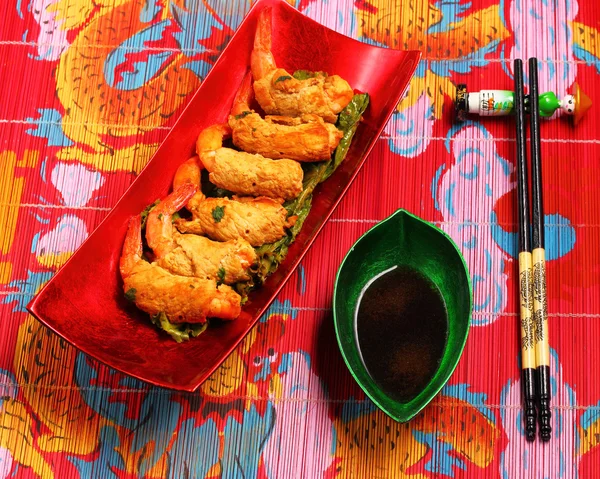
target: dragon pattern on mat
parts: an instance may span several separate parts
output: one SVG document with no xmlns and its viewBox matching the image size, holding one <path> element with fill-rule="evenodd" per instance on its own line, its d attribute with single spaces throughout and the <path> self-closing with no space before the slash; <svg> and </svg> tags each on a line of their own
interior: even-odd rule
<svg viewBox="0 0 600 479">
<path fill-rule="evenodd" d="M 6 119 L 0 149 L 0 309 L 4 331 L 0 364 L 0 478 L 263 478 L 370 477 L 375 478 L 514 477 L 515 465 L 540 472 L 540 477 L 586 477 L 600 458 L 600 392 L 583 383 L 565 362 L 563 342 L 552 350 L 555 443 L 525 446 L 521 425 L 517 359 L 486 364 L 498 377 L 479 378 L 481 347 L 490 348 L 493 340 L 513 344 L 516 331 L 512 285 L 516 238 L 510 214 L 516 191 L 511 143 L 502 124 L 471 120 L 457 125 L 449 120 L 455 85 L 479 76 L 508 89 L 512 83 L 511 58 L 537 55 L 542 61 L 544 87 L 560 95 L 571 91 L 575 80 L 591 89 L 600 72 L 600 32 L 578 1 L 539 0 L 528 12 L 519 0 L 492 1 L 418 0 L 289 0 L 292 5 L 320 23 L 368 43 L 385 47 L 422 50 L 423 57 L 408 91 L 386 127 L 378 150 L 386 166 L 422 176 L 417 200 L 398 188 L 396 207 L 411 205 L 450 234 L 464 253 L 474 284 L 473 327 L 464 357 L 450 383 L 424 412 L 408 424 L 398 424 L 375 408 L 354 383 L 337 352 L 328 302 L 307 295 L 307 279 L 321 274 L 308 258 L 267 314 L 195 395 L 158 389 L 99 365 L 60 339 L 26 313 L 25 304 L 82 243 L 149 159 L 251 6 L 251 1 L 189 0 L 11 0 L 0 7 L 7 30 L 0 33 L 0 47 L 27 84 L 27 98 L 13 98 L 4 85 L 0 110 Z M 579 227 L 597 221 L 575 205 L 593 190 L 584 182 L 574 195 L 563 190 L 550 193 L 546 231 L 549 268 L 587 261 L 594 236 Z M 561 279 L 565 297 L 574 300 L 583 285 L 568 275 Z M 344 234 L 358 236 L 372 223 L 349 217 Z M 600 258 L 590 265 L 585 287 L 600 284 Z M 561 150 L 549 159 L 567 178 L 571 167 L 560 160 Z M 581 175 L 598 175 L 597 166 L 584 164 Z M 543 43 L 536 39 L 550 25 L 553 32 Z M 12 77 L 0 69 L 0 84 Z M 336 265 L 327 263 L 331 278 Z"/>
</svg>

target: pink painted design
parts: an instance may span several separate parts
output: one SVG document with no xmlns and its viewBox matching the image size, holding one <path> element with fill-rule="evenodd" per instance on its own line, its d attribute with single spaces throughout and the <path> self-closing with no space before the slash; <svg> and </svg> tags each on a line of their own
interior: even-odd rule
<svg viewBox="0 0 600 479">
<path fill-rule="evenodd" d="M 396 112 L 385 127 L 385 134 L 389 136 L 389 145 L 391 150 L 395 153 L 405 157 L 413 158 L 423 153 L 427 148 L 431 140 L 432 132 L 435 121 L 432 104 L 428 95 L 423 93 L 415 103 L 401 112 Z"/>
<path fill-rule="evenodd" d="M 51 182 L 60 192 L 65 205 L 77 207 L 86 205 L 89 201 L 96 190 L 100 188 L 104 184 L 105 180 L 101 173 L 89 170 L 80 164 L 76 164 L 58 163 L 51 172 Z"/>
<path fill-rule="evenodd" d="M 35 252 L 38 257 L 47 255 L 51 255 L 65 253 L 72 253 L 81 245 L 88 235 L 87 227 L 84 221 L 75 215 L 65 215 L 58 220 L 55 227 L 50 231 L 41 235 L 38 241 L 34 245 Z"/>
<path fill-rule="evenodd" d="M 308 4 L 302 11 L 303 14 L 325 26 L 345 35 L 353 38 L 357 38 L 357 19 L 354 10 L 354 0 L 325 0 L 321 1 L 315 1 Z"/>
<path fill-rule="evenodd" d="M 70 44 L 67 39 L 67 30 L 61 28 L 63 21 L 57 19 L 57 13 L 50 7 L 57 3 L 61 0 L 33 0 L 31 4 L 31 10 L 36 22 L 40 25 L 40 30 L 37 41 L 37 46 L 39 59 L 44 60 L 53 61 L 58 60 L 63 52 Z"/>
<path fill-rule="evenodd" d="M 515 183 L 509 178 L 514 169 L 511 164 L 498 155 L 493 137 L 481 126 L 468 126 L 458 131 L 446 144 L 454 159 L 453 165 L 441 174 L 439 182 L 434 185 L 436 204 L 445 222 L 442 227 L 455 241 L 464 254 L 473 281 L 474 297 L 474 311 L 479 312 L 499 313 L 505 309 L 507 302 L 507 275 L 504 270 L 504 262 L 510 256 L 500 248 L 492 236 L 495 216 L 493 212 L 496 202 L 515 187 Z M 500 316 L 497 314 L 483 314 L 473 318 L 473 325 L 484 325 L 492 322 Z"/>
<path fill-rule="evenodd" d="M 514 45 L 510 54 L 510 58 L 521 58 L 526 62 L 529 57 L 537 57 L 539 61 L 539 81 L 540 91 L 552 91 L 562 98 L 574 81 L 577 73 L 577 66 L 573 54 L 573 35 L 571 29 L 571 25 L 576 16 L 579 9 L 577 0 L 571 0 L 566 2 L 558 0 L 536 0 L 532 1 L 512 0 L 509 6 L 509 16 L 514 38 Z M 512 73 L 512 61 L 508 66 Z M 540 37 L 542 31 L 549 33 Z M 560 110 L 554 115 L 563 114 Z"/>
<path fill-rule="evenodd" d="M 320 379 L 311 371 L 307 356 L 298 352 L 286 353 L 287 372 L 281 376 L 281 398 L 276 398 L 270 395 L 274 402 L 276 422 L 263 453 L 266 469 L 270 478 L 285 477 L 296 477 L 313 478 L 322 477 L 333 461 L 332 451 L 333 445 L 333 424 L 329 416 L 326 394 L 321 385 Z M 290 424 L 294 424 L 294 431 L 290 432 Z"/>
<path fill-rule="evenodd" d="M 14 460 L 13 462 L 13 457 L 10 451 L 6 448 L 0 446 L 0 479 L 5 479 L 11 476 Z"/>
</svg>

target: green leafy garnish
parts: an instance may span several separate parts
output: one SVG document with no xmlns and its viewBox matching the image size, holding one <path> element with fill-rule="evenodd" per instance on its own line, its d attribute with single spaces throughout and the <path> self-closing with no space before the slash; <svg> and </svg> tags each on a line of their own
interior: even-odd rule
<svg viewBox="0 0 600 479">
<path fill-rule="evenodd" d="M 223 206 L 216 206 L 212 211 L 212 216 L 216 224 L 217 223 L 218 223 L 223 219 L 224 215 L 224 211 L 225 207 Z"/>
<path fill-rule="evenodd" d="M 149 205 L 145 208 L 141 214 L 141 228 L 144 229 L 147 221 L 147 218 L 151 210 L 158 204 L 159 204 L 160 200 L 156 200 L 155 202 Z"/>
<path fill-rule="evenodd" d="M 340 114 L 336 125 L 344 134 L 331 159 L 323 162 L 303 164 L 304 174 L 303 189 L 299 196 L 293 200 L 284 203 L 289 216 L 297 216 L 296 222 L 284 237 L 273 243 L 263 245 L 255 249 L 259 259 L 259 265 L 252 285 L 239 285 L 236 289 L 242 296 L 255 286 L 261 284 L 270 274 L 274 272 L 286 256 L 289 246 L 299 232 L 310 210 L 312 201 L 312 194 L 317 185 L 327 179 L 343 161 L 347 153 L 361 117 L 369 103 L 369 94 L 356 94 L 349 104 Z"/>
<path fill-rule="evenodd" d="M 158 218 L 160 220 L 162 220 L 163 216 L 163 214 L 161 213 L 159 213 Z"/>
<path fill-rule="evenodd" d="M 181 219 L 180 213 L 176 212 L 172 215 L 172 222 L 173 224 L 176 220 Z"/>
<path fill-rule="evenodd" d="M 161 312 L 151 317 L 151 321 L 155 326 L 169 334 L 176 342 L 180 343 L 188 340 L 192 337 L 196 337 L 206 330 L 208 326 L 208 322 L 201 324 L 193 324 L 189 323 L 175 324 L 170 322 L 164 312 Z"/>
<path fill-rule="evenodd" d="M 253 113 L 250 111 L 245 111 L 240 114 L 234 116 L 235 119 L 238 120 L 243 118 Z"/>
<path fill-rule="evenodd" d="M 282 75 L 276 79 L 274 83 L 277 83 L 282 81 L 291 80 L 292 78 L 291 76 L 287 75 Z"/>
<path fill-rule="evenodd" d="M 293 73 L 293 77 L 298 80 L 305 80 L 310 78 L 314 78 L 318 76 L 328 77 L 327 76 L 327 74 L 323 72 L 313 72 L 305 70 L 298 70 Z"/>
<path fill-rule="evenodd" d="M 127 290 L 124 295 L 127 300 L 131 302 L 135 302 L 137 290 L 135 288 L 131 288 Z"/>
<path fill-rule="evenodd" d="M 225 278 L 226 274 L 226 270 L 222 267 L 218 269 L 217 276 L 220 282 L 223 282 Z"/>
</svg>

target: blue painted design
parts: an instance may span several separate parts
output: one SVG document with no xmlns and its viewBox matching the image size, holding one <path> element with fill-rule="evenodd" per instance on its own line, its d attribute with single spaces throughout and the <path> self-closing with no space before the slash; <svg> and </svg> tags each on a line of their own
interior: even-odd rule
<svg viewBox="0 0 600 479">
<path fill-rule="evenodd" d="M 67 147 L 71 146 L 75 143 L 65 135 L 61 124 L 62 120 L 62 116 L 56 109 L 37 109 L 40 117 L 36 119 L 32 118 L 27 118 L 26 121 L 35 125 L 35 128 L 26 129 L 26 133 L 32 136 L 47 139 L 49 146 Z"/>
<path fill-rule="evenodd" d="M 303 266 L 304 265 L 299 265 L 298 268 L 298 279 L 297 290 L 299 295 L 304 295 L 306 291 L 306 279 L 305 270 Z"/>
<path fill-rule="evenodd" d="M 479 171 L 478 165 L 474 163 L 472 171 L 467 173 L 461 170 L 460 172 L 460 176 L 468 180 L 472 180 L 476 178 L 477 178 Z"/>
<path fill-rule="evenodd" d="M 36 294 L 43 284 L 47 282 L 52 276 L 53 272 L 33 272 L 29 270 L 27 272 L 27 279 L 23 280 L 13 280 L 7 285 L 7 289 L 10 290 L 16 288 L 14 292 L 10 291 L 2 300 L 2 304 L 10 304 L 16 302 L 11 312 L 27 312 L 26 306 L 34 295 Z"/>
<path fill-rule="evenodd" d="M 19 18 L 24 19 L 24 16 L 22 12 L 22 0 L 17 0 L 16 3 L 16 8 Z"/>
<path fill-rule="evenodd" d="M 205 78 L 209 71 L 212 65 L 207 62 L 203 60 L 191 60 L 182 65 L 182 68 L 186 68 L 192 71 L 197 77 L 201 79 Z"/>
<path fill-rule="evenodd" d="M 438 23 L 431 25 L 427 31 L 428 34 L 446 32 L 454 29 L 453 24 L 462 20 L 461 15 L 472 7 L 472 2 L 468 2 L 462 5 L 461 0 L 439 0 L 432 5 L 439 10 L 442 16 L 441 20 Z"/>
<path fill-rule="evenodd" d="M 46 218 L 43 217 L 36 213 L 34 213 L 34 216 L 39 223 L 46 225 L 50 224 L 50 219 Z M 35 238 L 34 236 L 34 241 L 36 241 L 36 244 L 39 239 L 40 232 L 39 232 L 35 235 L 39 238 Z M 33 244 L 32 247 L 32 252 L 34 252 L 33 249 Z"/>
<path fill-rule="evenodd" d="M 490 185 L 488 184 L 486 184 L 486 190 L 485 188 L 486 196 L 491 197 L 493 196 L 493 191 Z"/>
<path fill-rule="evenodd" d="M 237 29 L 244 17 L 250 5 L 249 3 L 241 2 L 228 2 L 221 0 L 204 0 L 205 3 L 209 5 L 219 19 L 226 25 L 233 30 Z M 203 8 L 205 12 L 206 11 L 205 7 L 200 6 Z"/>
<path fill-rule="evenodd" d="M 269 402 L 266 407 L 264 417 L 259 414 L 254 404 L 251 405 L 249 410 L 245 410 L 240 424 L 232 417 L 228 418 L 223 432 L 225 437 L 223 453 L 221 459 L 222 479 L 257 478 L 260 457 L 267 440 L 272 433 L 275 423 L 275 411 L 273 405 Z"/>
<path fill-rule="evenodd" d="M 209 419 L 197 427 L 195 419 L 191 418 L 186 420 L 182 423 L 178 432 L 177 439 L 168 453 L 170 459 L 167 475 L 169 479 L 178 479 L 182 477 L 183 471 L 187 471 L 189 478 L 203 478 L 207 476 L 209 471 L 219 461 L 219 432 L 213 419 Z M 190 452 L 189 445 L 203 445 L 208 445 L 206 447 L 197 448 L 193 453 Z"/>
<path fill-rule="evenodd" d="M 129 62 L 128 55 L 144 50 L 144 46 L 146 42 L 158 41 L 162 39 L 165 31 L 170 24 L 172 20 L 164 20 L 138 32 L 123 42 L 107 56 L 104 65 L 104 74 L 107 84 L 116 89 L 128 91 L 137 89 L 141 87 L 161 71 L 165 62 L 173 56 L 173 52 L 168 51 L 148 52 L 147 60 L 133 62 L 131 69 L 121 72 L 118 78 L 116 71 L 118 67 Z"/>
<path fill-rule="evenodd" d="M 553 214 L 549 215 L 545 215 L 545 242 L 546 260 L 551 261 L 562 257 L 569 253 L 574 247 L 576 240 L 576 234 L 575 230 L 571 225 L 570 220 L 559 214 Z M 492 212 L 490 216 L 492 238 L 500 248 L 512 257 L 516 258 L 518 254 L 518 234 L 515 232 L 507 232 L 498 224 L 495 212 Z"/>
<path fill-rule="evenodd" d="M 415 71 L 414 76 L 420 78 L 424 78 L 425 75 L 428 69 L 428 60 L 422 60 L 424 59 L 420 60 Z"/>
<path fill-rule="evenodd" d="M 440 179 L 445 169 L 446 165 L 442 164 L 436 171 L 431 185 L 431 193 L 435 208 L 438 211 L 440 211 L 440 208 L 436 193 Z"/>
<path fill-rule="evenodd" d="M 207 50 L 200 42 L 210 37 L 214 29 L 222 30 L 222 26 L 204 5 L 202 0 L 186 0 L 184 10 L 172 1 L 171 6 L 171 10 L 174 20 L 179 27 L 181 31 L 173 34 L 173 36 L 179 45 L 185 55 L 191 57 Z M 200 17 L 204 21 L 199 21 Z"/>
<path fill-rule="evenodd" d="M 472 236 L 468 241 L 463 241 L 462 245 L 463 245 L 464 248 L 471 250 L 471 249 L 475 249 L 477 244 L 477 238 L 476 236 Z"/>
<path fill-rule="evenodd" d="M 514 258 L 517 256 L 518 246 L 518 234 L 514 232 L 506 232 L 498 223 L 496 213 L 492 211 L 490 215 L 490 222 L 491 224 L 490 231 L 492 238 L 499 248 L 509 255 Z"/>
<path fill-rule="evenodd" d="M 140 21 L 144 23 L 150 23 L 163 8 L 158 4 L 158 0 L 146 0 L 145 4 L 140 12 Z"/>
<path fill-rule="evenodd" d="M 41 232 L 39 232 L 35 234 L 32 240 L 31 251 L 31 253 L 35 253 L 41 234 Z"/>
<path fill-rule="evenodd" d="M 586 411 L 582 415 L 579 420 L 580 424 L 583 429 L 588 429 L 596 422 L 600 419 L 600 400 L 595 407 L 584 410 Z"/>
<path fill-rule="evenodd" d="M 448 188 L 445 194 L 445 204 L 448 210 L 448 212 L 452 217 L 456 216 L 454 208 L 454 204 L 453 202 L 454 196 L 453 196 L 456 185 L 455 183 L 451 183 L 448 187 Z"/>
<path fill-rule="evenodd" d="M 574 56 L 580 60 L 585 61 L 588 66 L 594 66 L 599 74 L 600 72 L 600 60 L 595 56 L 591 53 L 587 51 L 584 47 L 577 44 L 573 44 L 573 52 Z"/>
<path fill-rule="evenodd" d="M 450 477 L 455 477 L 454 472 L 454 466 L 462 470 L 466 470 L 466 465 L 464 461 L 456 457 L 453 453 L 453 446 L 450 444 L 438 439 L 437 433 L 427 433 L 416 430 L 412 431 L 413 436 L 418 442 L 427 446 L 432 450 L 432 454 L 429 460 L 425 465 L 425 470 L 435 474 L 441 474 Z"/>
<path fill-rule="evenodd" d="M 261 381 L 266 381 L 269 377 L 270 376 L 272 371 L 271 367 L 271 363 L 268 358 L 263 357 L 262 359 L 261 357 L 262 362 L 262 366 L 260 371 L 256 374 L 255 375 L 253 380 L 255 383 Z"/>
<path fill-rule="evenodd" d="M 462 400 L 467 402 L 477 409 L 482 414 L 493 424 L 496 424 L 496 419 L 494 413 L 485 404 L 488 396 L 484 393 L 476 393 L 469 390 L 471 386 L 465 383 L 460 383 L 462 384 L 446 385 L 442 390 L 442 394 Z"/>
<path fill-rule="evenodd" d="M 109 388 L 97 388 L 93 386 L 98 377 L 98 372 L 95 366 L 91 365 L 83 354 L 79 353 L 76 358 L 75 369 L 75 380 L 86 403 L 97 413 L 121 426 L 133 431 L 132 452 L 135 453 L 146 448 L 143 454 L 139 459 L 139 468 L 140 476 L 144 476 L 156 463 L 166 450 L 178 425 L 180 413 L 182 409 L 179 403 L 171 400 L 171 394 L 157 387 L 151 387 L 140 381 L 112 370 L 108 373 L 112 375 L 119 375 L 119 388 L 137 390 L 146 394 L 136 414 L 131 414 L 128 407 L 137 407 L 137 403 L 115 401 Z"/>
<path fill-rule="evenodd" d="M 541 15 L 538 14 L 534 9 L 535 8 L 530 8 L 530 10 L 529 12 L 531 16 L 537 20 L 541 20 L 542 19 Z"/>
<path fill-rule="evenodd" d="M 489 139 L 489 132 L 480 123 L 470 120 L 466 120 L 466 121 L 455 124 L 450 128 L 446 136 L 446 140 L 444 141 L 444 145 L 448 153 L 452 152 L 451 151 L 452 138 L 456 133 L 464 128 L 470 127 L 477 128 L 483 135 L 485 139 Z"/>
<path fill-rule="evenodd" d="M 290 300 L 285 300 L 283 303 L 277 299 L 271 304 L 271 305 L 265 313 L 261 316 L 260 321 L 265 323 L 271 315 L 280 314 L 285 314 L 289 315 L 289 319 L 296 319 L 298 312 L 297 308 L 293 307 Z"/>
<path fill-rule="evenodd" d="M 459 60 L 450 62 L 445 60 L 430 61 L 430 69 L 435 75 L 446 77 L 450 77 L 452 73 L 457 73 L 466 74 L 471 72 L 472 66 L 483 67 L 488 65 L 489 61 L 485 59 L 485 55 L 494 52 L 500 43 L 499 40 L 494 40 L 487 45 L 476 51 L 464 56 Z M 483 58 L 478 58 L 480 56 Z"/>
<path fill-rule="evenodd" d="M 282 374 L 286 373 L 290 370 L 293 365 L 293 354 L 295 353 L 284 353 L 281 357 L 279 366 L 277 372 L 278 374 Z"/>
<path fill-rule="evenodd" d="M 576 241 L 576 233 L 569 219 L 564 217 L 559 214 L 553 214 L 549 215 L 545 215 L 545 234 L 546 260 L 553 260 L 564 256 L 572 250 Z"/>
<path fill-rule="evenodd" d="M 89 461 L 73 456 L 67 456 L 68 460 L 72 462 L 77 469 L 81 479 L 117 479 L 118 477 L 114 470 L 125 470 L 125 462 L 122 456 L 117 450 L 120 444 L 119 436 L 115 428 L 111 426 L 103 426 L 100 432 L 100 450 L 97 458 Z"/>
</svg>

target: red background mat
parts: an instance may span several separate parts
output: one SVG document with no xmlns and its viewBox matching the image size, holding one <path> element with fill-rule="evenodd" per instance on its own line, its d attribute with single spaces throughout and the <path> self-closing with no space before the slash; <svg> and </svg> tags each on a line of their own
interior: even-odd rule
<svg viewBox="0 0 600 479">
<path fill-rule="evenodd" d="M 453 124 L 452 100 L 456 83 L 467 83 L 470 90 L 512 88 L 512 58 L 539 57 L 541 89 L 563 96 L 578 84 L 597 103 L 600 47 L 595 46 L 600 17 L 592 2 L 547 0 L 502 2 L 301 0 L 294 5 L 304 14 L 349 36 L 393 48 L 420 49 L 424 56 L 407 96 L 401 103 L 352 188 L 268 314 L 197 394 L 182 394 L 154 388 L 95 363 L 53 335 L 25 312 L 25 305 L 96 227 L 147 161 L 250 7 L 250 3 L 209 0 L 9 0 L 0 6 L 0 408 L 0 477 L 112 478 L 207 477 L 214 478 L 415 477 L 597 478 L 600 461 L 600 386 L 595 369 L 600 359 L 596 341 L 600 332 L 600 214 L 598 210 L 600 171 L 599 110 L 592 108 L 577 129 L 562 115 L 542 123 L 552 385 L 553 440 L 548 444 L 525 443 L 521 420 L 516 283 L 516 212 L 514 123 L 509 119 L 473 119 Z M 363 232 L 401 207 L 439 225 L 453 237 L 465 255 L 474 284 L 473 324 L 464 354 L 450 382 L 419 417 L 400 426 L 373 407 L 345 369 L 333 333 L 331 303 L 334 275 L 345 253 Z"/>
</svg>

